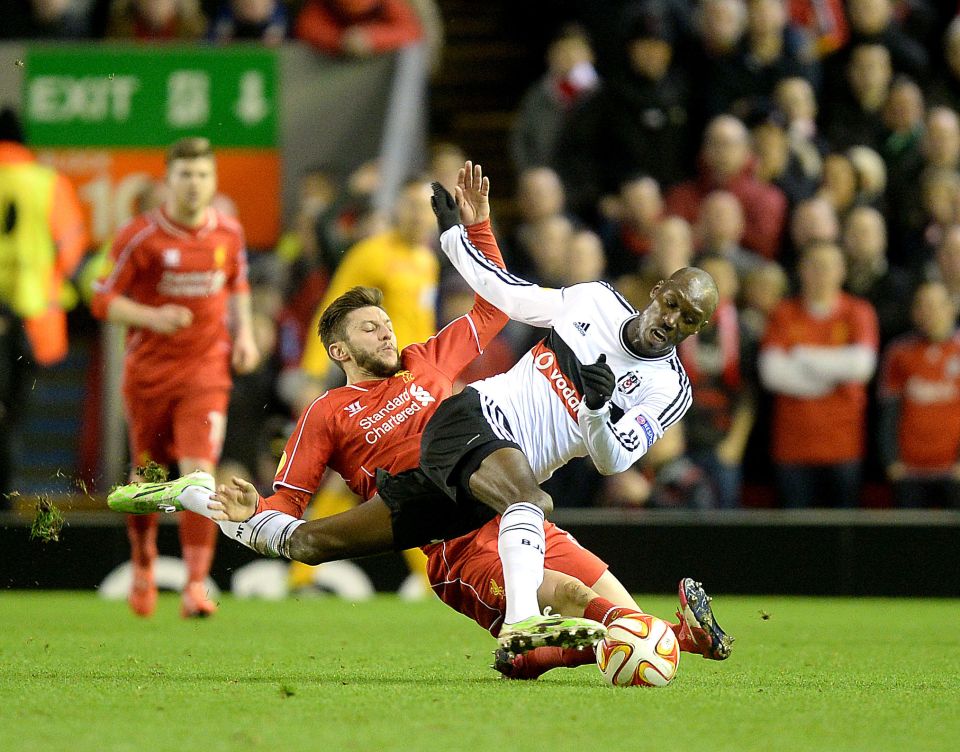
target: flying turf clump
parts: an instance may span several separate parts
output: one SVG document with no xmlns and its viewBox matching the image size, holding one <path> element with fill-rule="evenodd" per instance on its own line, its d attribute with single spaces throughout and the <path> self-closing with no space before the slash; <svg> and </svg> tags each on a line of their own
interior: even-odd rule
<svg viewBox="0 0 960 752">
<path fill-rule="evenodd" d="M 30 540 L 39 540 L 43 542 L 58 542 L 64 519 L 60 511 L 47 496 L 41 495 L 38 499 L 36 507 L 36 513 L 31 527 Z"/>
<path fill-rule="evenodd" d="M 165 483 L 168 479 L 168 473 L 166 468 L 153 461 L 149 461 L 144 467 L 137 467 L 136 472 L 146 483 Z"/>
</svg>

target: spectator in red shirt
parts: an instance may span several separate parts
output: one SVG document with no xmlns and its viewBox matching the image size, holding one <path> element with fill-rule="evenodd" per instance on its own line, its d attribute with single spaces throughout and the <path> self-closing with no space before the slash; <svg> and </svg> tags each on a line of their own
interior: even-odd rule
<svg viewBox="0 0 960 752">
<path fill-rule="evenodd" d="M 841 291 L 845 273 L 844 257 L 837 244 L 819 243 L 806 248 L 799 262 L 800 296 L 782 302 L 772 314 L 761 348 L 759 370 L 762 384 L 775 395 L 770 455 L 774 461 L 780 500 L 785 507 L 798 508 L 821 506 L 855 507 L 858 501 L 865 448 L 866 386 L 875 371 L 879 333 L 876 314 L 869 302 Z"/>
<path fill-rule="evenodd" d="M 824 56 L 844 46 L 849 38 L 849 30 L 842 0 L 788 0 L 789 12 L 792 22 L 804 29 L 812 39 L 819 56 Z"/>
<path fill-rule="evenodd" d="M 415 13 L 405 0 L 307 0 L 297 18 L 294 36 L 312 45 L 319 51 L 329 55 L 360 58 L 395 50 L 417 41 L 423 37 L 422 27 Z"/>
<path fill-rule="evenodd" d="M 937 280 L 921 284 L 914 296 L 912 315 L 916 331 L 893 340 L 884 355 L 879 388 L 881 416 L 879 431 L 880 453 L 887 475 L 893 485 L 895 500 L 899 507 L 917 507 L 943 505 L 960 508 L 960 342 L 955 323 L 956 311 L 945 285 Z"/>
<path fill-rule="evenodd" d="M 667 213 L 681 216 L 691 222 L 696 220 L 702 202 L 707 195 L 717 189 L 726 190 L 737 196 L 744 210 L 747 225 L 742 242 L 746 247 L 768 258 L 775 258 L 778 254 L 786 217 L 787 202 L 782 192 L 774 186 L 760 182 L 755 175 L 749 133 L 741 121 L 729 115 L 721 115 L 711 121 L 705 133 L 701 155 L 701 168 L 699 177 L 675 186 L 666 196 Z"/>
</svg>

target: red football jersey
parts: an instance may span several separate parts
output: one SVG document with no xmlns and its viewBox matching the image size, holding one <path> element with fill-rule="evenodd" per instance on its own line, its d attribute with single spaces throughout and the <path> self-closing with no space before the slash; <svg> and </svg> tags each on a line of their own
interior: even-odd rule
<svg viewBox="0 0 960 752">
<path fill-rule="evenodd" d="M 839 384 L 830 394 L 814 399 L 805 399 L 782 394 L 775 395 L 772 434 L 771 455 L 778 463 L 825 464 L 855 461 L 862 458 L 865 450 L 865 426 L 867 397 L 866 384 L 849 382 Z M 842 293 L 835 309 L 822 319 L 814 316 L 798 297 L 782 301 L 774 311 L 768 324 L 762 347 L 788 350 L 797 345 L 829 346 L 863 345 L 877 350 L 879 337 L 876 314 L 869 301 Z"/>
<path fill-rule="evenodd" d="M 401 353 L 402 370 L 391 378 L 359 382 L 325 392 L 305 409 L 288 441 L 274 480 L 274 495 L 260 501 L 258 510 L 275 509 L 299 517 L 320 485 L 325 469 L 330 467 L 340 474 L 354 493 L 368 500 L 376 492 L 375 471 L 379 468 L 395 473 L 414 468 L 419 464 L 421 436 L 428 421 L 441 401 L 453 393 L 454 381 L 462 370 L 481 353 L 507 322 L 507 316 L 483 299 L 476 297 L 471 311 L 452 322 L 426 342 L 408 346 Z M 503 268 L 503 261 L 487 221 L 467 228 L 470 238 L 486 256 Z"/>
<path fill-rule="evenodd" d="M 911 469 L 941 471 L 951 468 L 960 458 L 960 333 L 945 341 L 934 343 L 916 334 L 906 334 L 891 342 L 885 354 L 879 384 L 881 397 L 896 397 L 902 401 L 898 434 L 899 459 Z"/>
<path fill-rule="evenodd" d="M 199 228 L 188 228 L 176 223 L 159 208 L 134 218 L 119 231 L 110 251 L 111 266 L 95 287 L 96 293 L 91 307 L 95 316 L 105 319 L 110 301 L 120 294 L 142 304 L 156 307 L 168 304 L 177 304 L 192 309 L 193 323 L 169 336 L 133 326 L 128 331 L 124 378 L 125 387 L 142 394 L 178 391 L 188 388 L 227 388 L 231 385 L 230 366 L 231 340 L 227 324 L 229 295 L 248 291 L 246 250 L 242 228 L 237 221 L 213 209 L 208 209 L 206 221 Z"/>
</svg>

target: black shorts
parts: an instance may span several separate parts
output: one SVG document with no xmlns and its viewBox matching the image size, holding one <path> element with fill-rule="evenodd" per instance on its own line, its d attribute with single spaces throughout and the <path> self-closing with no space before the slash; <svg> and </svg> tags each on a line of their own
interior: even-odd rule
<svg viewBox="0 0 960 752">
<path fill-rule="evenodd" d="M 392 476 L 382 471 L 377 471 L 377 484 L 380 495 L 391 510 L 395 547 L 401 549 L 424 545 L 430 542 L 450 539 L 479 528 L 497 514 L 494 510 L 473 497 L 469 491 L 468 480 L 485 458 L 498 449 L 509 446 L 521 449 L 511 436 L 508 422 L 496 406 L 473 388 L 469 388 L 443 401 L 428 422 L 421 441 L 420 468 Z"/>
<path fill-rule="evenodd" d="M 512 436 L 509 424 L 500 409 L 490 400 L 473 388 L 467 387 L 464 391 L 443 401 L 428 422 L 421 440 L 420 469 L 454 501 L 469 495 L 469 478 L 479 467 L 483 460 L 493 452 L 504 447 L 520 448 Z"/>
<path fill-rule="evenodd" d="M 453 500 L 426 476 L 420 468 L 392 475 L 382 470 L 377 470 L 376 477 L 379 495 L 390 509 L 394 549 L 399 550 L 420 547 L 433 542 L 452 539 L 468 533 L 481 527 L 497 514 L 492 508 L 472 498 L 465 497 L 458 501 Z"/>
</svg>

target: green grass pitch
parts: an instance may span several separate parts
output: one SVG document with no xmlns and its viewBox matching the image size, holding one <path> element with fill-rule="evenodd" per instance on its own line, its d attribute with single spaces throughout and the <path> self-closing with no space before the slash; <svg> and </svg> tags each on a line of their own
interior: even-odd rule
<svg viewBox="0 0 960 752">
<path fill-rule="evenodd" d="M 157 613 L 150 621 L 132 618 L 123 603 L 103 601 L 88 593 L 9 593 L 0 594 L 0 747 L 6 752 L 97 751 L 340 750 L 585 750 L 628 749 L 897 751 L 960 750 L 960 602 L 943 600 L 805 599 L 718 596 L 714 603 L 720 623 L 738 638 L 734 653 L 724 664 L 684 655 L 676 681 L 664 689 L 606 688 L 595 667 L 556 670 L 535 682 L 505 682 L 488 668 L 493 640 L 471 622 L 434 601 L 409 605 L 387 595 L 355 606 L 330 597 L 274 602 L 223 600 L 220 614 L 207 621 L 181 621 L 176 596 L 162 594 Z M 650 612 L 669 616 L 674 601 L 658 595 L 638 600 Z"/>
</svg>

